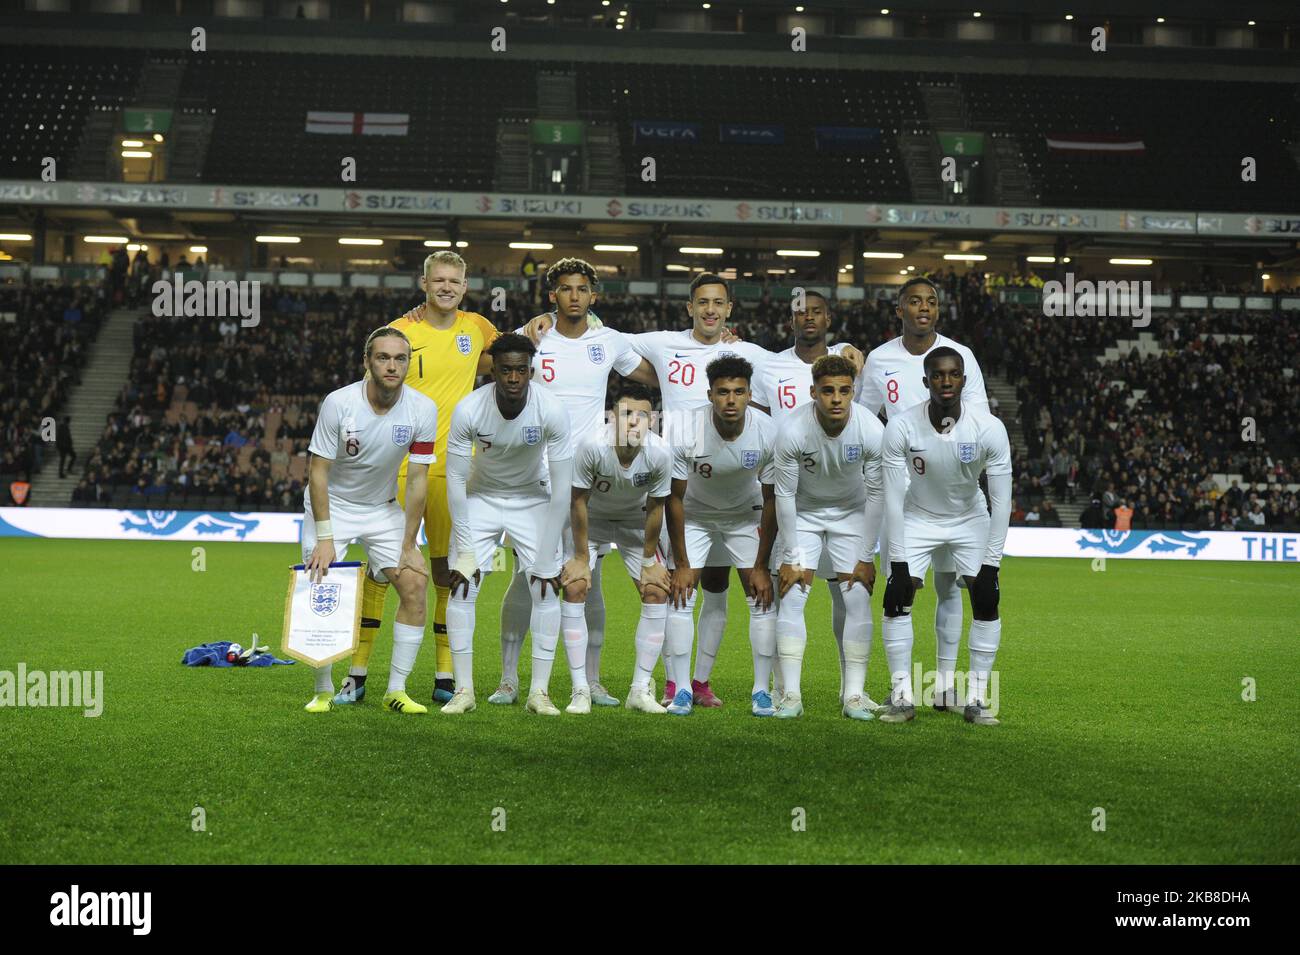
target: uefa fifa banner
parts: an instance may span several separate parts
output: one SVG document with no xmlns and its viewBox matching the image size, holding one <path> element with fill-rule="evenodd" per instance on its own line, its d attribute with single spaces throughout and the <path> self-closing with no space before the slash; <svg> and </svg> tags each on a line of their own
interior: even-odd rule
<svg viewBox="0 0 1300 955">
<path fill-rule="evenodd" d="M 117 509 L 0 507 L 0 537 L 204 542 L 209 541 L 296 544 L 300 542 L 303 512 L 258 512 L 126 510 Z M 1004 552 L 1010 556 L 1072 558 L 1111 557 L 1133 559 L 1300 562 L 1300 533 L 1269 532 L 1133 531 L 1011 527 Z M 422 530 L 419 543 L 426 543 Z"/>
<path fill-rule="evenodd" d="M 350 655 L 358 642 L 361 612 L 360 595 L 365 568 L 363 562 L 337 562 L 331 564 L 326 575 L 318 582 L 313 582 L 302 564 L 292 567 L 284 615 L 282 649 L 286 655 L 313 666 L 323 666 Z"/>
</svg>

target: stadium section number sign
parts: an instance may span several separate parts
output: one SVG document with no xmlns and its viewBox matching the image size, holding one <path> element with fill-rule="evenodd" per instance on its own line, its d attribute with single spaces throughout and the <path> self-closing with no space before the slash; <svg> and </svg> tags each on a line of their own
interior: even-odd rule
<svg viewBox="0 0 1300 955">
<path fill-rule="evenodd" d="M 149 110 L 127 109 L 123 111 L 124 121 L 124 131 L 130 133 L 165 133 L 170 130 L 172 115 L 172 110 Z"/>
<path fill-rule="evenodd" d="M 531 122 L 533 144 L 542 145 L 580 145 L 584 140 L 584 126 L 581 121 L 535 120 Z"/>
</svg>

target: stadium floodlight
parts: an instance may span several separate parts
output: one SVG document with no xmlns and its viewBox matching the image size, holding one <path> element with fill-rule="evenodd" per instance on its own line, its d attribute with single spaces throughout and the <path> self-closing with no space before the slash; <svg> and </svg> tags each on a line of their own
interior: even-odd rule
<svg viewBox="0 0 1300 955">
<path fill-rule="evenodd" d="M 155 142 L 160 143 L 164 141 L 164 136 L 160 133 L 156 133 L 152 136 Z"/>
<path fill-rule="evenodd" d="M 1112 265 L 1135 266 L 1149 266 L 1153 264 L 1153 259 L 1147 258 L 1111 258 L 1107 261 Z"/>
<path fill-rule="evenodd" d="M 1156 21 L 1158 24 L 1162 24 L 1166 21 L 1164 17 L 1158 17 L 1157 16 Z"/>
<path fill-rule="evenodd" d="M 679 247 L 680 254 L 697 255 L 721 255 L 725 251 L 719 247 Z"/>
<path fill-rule="evenodd" d="M 863 253 L 863 259 L 900 259 L 904 258 L 904 253 L 898 252 L 876 252 L 868 251 Z"/>
<path fill-rule="evenodd" d="M 615 26 L 616 31 L 617 30 L 622 30 L 623 26 L 622 22 L 618 22 Z M 625 92 L 626 94 L 626 89 Z"/>
<path fill-rule="evenodd" d="M 469 242 L 465 240 L 458 240 L 455 244 L 455 248 L 466 248 L 469 246 Z"/>
<path fill-rule="evenodd" d="M 140 148 L 144 146 L 144 142 L 142 140 L 132 139 L 124 139 L 120 145 L 124 148 Z"/>
<path fill-rule="evenodd" d="M 915 271 L 916 266 L 912 265 L 908 265 L 906 271 L 911 272 Z"/>
<path fill-rule="evenodd" d="M 976 18 L 980 18 L 983 14 L 979 11 L 975 11 L 974 13 L 973 11 L 973 17 Z"/>
<path fill-rule="evenodd" d="M 152 158 L 153 154 L 150 150 L 131 150 L 123 149 L 120 154 L 122 158 Z"/>
<path fill-rule="evenodd" d="M 765 271 L 769 274 L 780 275 L 786 275 L 786 269 L 782 268 L 770 268 Z"/>
<path fill-rule="evenodd" d="M 702 3 L 702 7 L 705 11 L 711 9 L 712 4 L 708 2 Z"/>
<path fill-rule="evenodd" d="M 0 241 L 23 242 L 28 242 L 32 241 L 32 235 L 24 233 L 0 233 Z"/>
<path fill-rule="evenodd" d="M 338 239 L 338 244 L 350 246 L 378 246 L 383 244 L 384 240 L 379 238 L 342 237 Z"/>
<path fill-rule="evenodd" d="M 1072 14 L 1066 14 L 1064 19 L 1071 22 L 1074 18 Z"/>
<path fill-rule="evenodd" d="M 1066 256 L 1062 258 L 1062 262 L 1067 264 L 1071 262 L 1071 258 L 1068 256 Z"/>
<path fill-rule="evenodd" d="M 139 243 L 128 243 L 125 249 L 129 252 L 148 251 L 149 247 L 147 244 Z"/>
<path fill-rule="evenodd" d="M 1256 26 L 1256 21 L 1252 20 L 1250 20 L 1247 25 L 1252 27 Z"/>
<path fill-rule="evenodd" d="M 890 11 L 888 8 L 882 8 L 880 11 L 881 15 L 885 15 L 885 16 L 889 15 Z"/>
<path fill-rule="evenodd" d="M 425 240 L 422 244 L 426 247 L 435 248 L 450 248 L 452 243 L 448 240 Z"/>
<path fill-rule="evenodd" d="M 805 9 L 803 5 L 799 5 L 795 7 L 795 13 L 803 13 Z"/>
<path fill-rule="evenodd" d="M 1263 273 L 1260 277 L 1262 281 L 1267 281 L 1271 279 L 1271 275 L 1268 273 Z"/>
<path fill-rule="evenodd" d="M 297 236 L 271 235 L 259 235 L 255 237 L 255 241 L 268 244 L 297 244 L 301 242 L 301 237 Z"/>
<path fill-rule="evenodd" d="M 943 256 L 944 260 L 955 261 L 981 262 L 987 260 L 987 255 L 976 253 L 948 253 Z"/>
<path fill-rule="evenodd" d="M 639 247 L 635 245 L 601 244 L 597 244 L 593 246 L 593 251 L 604 252 L 611 252 L 634 253 L 639 251 Z"/>
<path fill-rule="evenodd" d="M 510 242 L 508 248 L 520 250 L 550 250 L 554 248 L 553 243 L 539 242 Z"/>
<path fill-rule="evenodd" d="M 672 263 L 665 266 L 666 271 L 681 272 L 685 272 L 689 271 L 689 267 L 683 264 Z"/>
<path fill-rule="evenodd" d="M 1053 264 L 1057 261 L 1055 256 L 1030 255 L 1031 256 L 1026 256 L 1026 262 L 1030 263 Z"/>
<path fill-rule="evenodd" d="M 128 237 L 120 236 L 109 236 L 92 235 L 83 237 L 84 242 L 96 244 L 119 244 L 128 242 Z"/>
<path fill-rule="evenodd" d="M 820 256 L 820 251 L 816 250 L 786 249 L 778 249 L 776 253 L 778 256 L 793 257 L 804 257 L 811 258 Z"/>
<path fill-rule="evenodd" d="M 193 245 L 189 247 L 189 252 L 196 254 L 203 254 L 208 252 L 208 247 L 205 245 Z"/>
</svg>

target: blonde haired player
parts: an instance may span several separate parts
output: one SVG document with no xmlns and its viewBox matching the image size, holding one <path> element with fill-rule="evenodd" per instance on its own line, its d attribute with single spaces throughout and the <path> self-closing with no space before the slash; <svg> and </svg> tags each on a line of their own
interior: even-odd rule
<svg viewBox="0 0 1300 955">
<path fill-rule="evenodd" d="M 453 695 L 452 662 L 446 624 L 446 610 L 449 599 L 450 573 L 447 560 L 451 527 L 446 484 L 446 450 L 452 414 L 457 404 L 474 389 L 477 376 L 491 370 L 492 361 L 485 351 L 500 333 L 483 315 L 459 310 L 467 288 L 465 259 L 451 250 L 440 250 L 426 257 L 419 287 L 426 293 L 426 301 L 389 324 L 411 340 L 411 357 L 405 383 L 433 400 L 440 411 L 435 447 L 436 461 L 430 466 L 424 522 L 435 591 L 434 626 L 437 670 L 433 701 L 446 703 Z M 361 637 L 346 681 L 334 701 L 338 703 L 359 702 L 364 696 L 367 665 L 383 615 L 387 585 L 367 576 L 363 588 Z M 398 500 L 403 504 L 407 462 L 403 462 L 398 478 Z"/>
<path fill-rule="evenodd" d="M 412 670 L 425 632 L 427 597 L 427 570 L 417 543 L 439 415 L 435 402 L 403 384 L 411 346 L 405 335 L 390 327 L 379 327 L 368 336 L 364 350 L 366 377 L 327 394 L 321 405 L 309 447 L 311 458 L 301 542 L 304 567 L 314 583 L 327 575 L 329 566 L 356 540 L 365 548 L 371 570 L 378 568 L 379 578 L 397 585 L 400 601 L 394 626 L 394 648 L 384 705 L 401 714 L 424 714 L 428 710 L 406 695 L 406 679 Z M 329 712 L 334 697 L 331 665 L 315 669 L 315 695 L 305 708 L 312 713 Z M 404 509 L 396 504 L 396 475 L 408 452 L 410 464 L 405 482 L 409 505 Z"/>
</svg>

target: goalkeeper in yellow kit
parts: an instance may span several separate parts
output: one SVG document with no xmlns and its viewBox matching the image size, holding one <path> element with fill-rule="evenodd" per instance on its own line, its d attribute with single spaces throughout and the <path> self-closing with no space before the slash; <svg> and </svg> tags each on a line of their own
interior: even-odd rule
<svg viewBox="0 0 1300 955">
<path fill-rule="evenodd" d="M 446 447 L 453 411 L 457 403 L 474 389 L 477 376 L 491 370 L 491 359 L 485 351 L 500 333 L 480 314 L 458 309 L 467 289 L 466 264 L 461 255 L 445 249 L 427 256 L 419 285 L 426 295 L 426 301 L 389 324 L 403 332 L 411 342 L 410 364 L 405 383 L 433 399 L 439 409 L 434 463 L 430 465 L 424 524 L 436 595 L 434 626 L 437 671 L 433 699 L 440 704 L 451 700 L 454 688 L 446 619 L 450 580 L 447 556 L 451 530 L 445 478 Z M 357 703 L 364 697 L 367 665 L 382 620 L 387 586 L 366 576 L 363 587 L 360 638 L 348 674 L 334 703 Z M 398 473 L 397 496 L 404 507 L 406 460 Z"/>
</svg>

